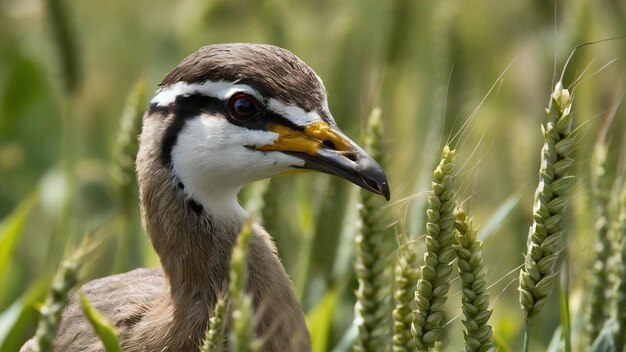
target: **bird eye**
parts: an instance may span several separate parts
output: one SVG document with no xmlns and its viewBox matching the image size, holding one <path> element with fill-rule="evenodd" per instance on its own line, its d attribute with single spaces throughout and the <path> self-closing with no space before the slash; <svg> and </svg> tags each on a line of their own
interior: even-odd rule
<svg viewBox="0 0 626 352">
<path fill-rule="evenodd" d="M 249 118 L 253 116 L 257 113 L 258 109 L 258 104 L 254 98 L 247 94 L 243 93 L 237 93 L 230 98 L 229 104 L 231 111 L 235 117 L 242 118 Z"/>
</svg>

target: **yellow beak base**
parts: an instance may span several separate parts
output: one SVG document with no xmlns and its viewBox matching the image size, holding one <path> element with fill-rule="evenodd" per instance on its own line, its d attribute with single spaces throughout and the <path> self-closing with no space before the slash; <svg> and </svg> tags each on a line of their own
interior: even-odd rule
<svg viewBox="0 0 626 352">
<path fill-rule="evenodd" d="M 271 124 L 267 125 L 267 130 L 278 134 L 276 141 L 272 144 L 257 147 L 257 150 L 266 151 L 283 151 L 304 153 L 310 155 L 316 155 L 323 143 L 331 143 L 337 151 L 346 151 L 350 149 L 350 142 L 345 139 L 342 135 L 334 130 L 325 121 L 316 121 L 307 126 L 301 131 L 295 130 L 283 125 Z"/>
</svg>

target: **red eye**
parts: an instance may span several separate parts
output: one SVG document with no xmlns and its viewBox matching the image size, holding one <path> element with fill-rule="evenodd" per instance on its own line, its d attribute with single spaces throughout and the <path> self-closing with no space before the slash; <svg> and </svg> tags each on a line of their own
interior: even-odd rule
<svg viewBox="0 0 626 352">
<path fill-rule="evenodd" d="M 258 111 L 258 104 L 254 98 L 247 94 L 243 93 L 236 93 L 230 98 L 229 103 L 230 108 L 232 113 L 235 117 L 243 119 L 253 117 Z"/>
</svg>

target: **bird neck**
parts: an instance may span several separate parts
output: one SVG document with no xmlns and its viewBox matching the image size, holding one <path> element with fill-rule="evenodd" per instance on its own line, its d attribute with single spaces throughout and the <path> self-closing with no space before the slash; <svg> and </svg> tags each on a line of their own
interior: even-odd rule
<svg viewBox="0 0 626 352">
<path fill-rule="evenodd" d="M 245 213 L 233 206 L 233 212 L 229 214 L 223 211 L 217 214 L 212 211 L 212 204 L 208 204 L 209 198 L 205 198 L 202 203 L 190 198 L 172 175 L 164 168 L 149 169 L 144 172 L 138 171 L 142 217 L 144 224 L 153 246 L 159 257 L 170 286 L 170 291 L 173 302 L 182 304 L 190 299 L 196 302 L 200 300 L 210 304 L 215 302 L 217 293 L 221 290 L 228 277 L 231 252 L 245 217 Z M 227 202 L 224 197 L 215 200 L 218 206 Z M 236 198 L 228 201 L 236 202 Z M 138 159 L 138 166 L 142 165 Z M 232 197 L 236 197 L 236 192 Z"/>
<path fill-rule="evenodd" d="M 241 214 L 235 213 L 229 216 L 211 214 L 211 207 L 189 198 L 172 175 L 165 167 L 159 167 L 160 161 L 149 153 L 140 153 L 137 161 L 141 211 L 143 223 L 152 244 L 159 257 L 169 288 L 169 293 L 148 313 L 147 326 L 141 329 L 143 336 L 135 336 L 138 344 L 145 344 L 146 350 L 169 344 L 178 345 L 182 351 L 190 346 L 195 347 L 201 340 L 209 318 L 210 310 L 215 304 L 219 295 L 224 292 L 228 282 L 230 258 L 238 234 L 242 226 Z"/>
<path fill-rule="evenodd" d="M 189 346 L 193 348 L 179 350 L 190 350 L 194 348 L 202 338 L 206 328 L 210 312 L 220 294 L 227 288 L 232 250 L 246 217 L 240 211 L 214 213 L 209 196 L 199 204 L 185 193 L 169 169 L 161 163 L 155 147 L 142 141 L 137 160 L 137 172 L 140 194 L 140 202 L 143 222 L 155 250 L 159 256 L 169 287 L 169 295 L 149 312 L 150 318 L 146 319 L 145 336 L 136 336 L 138 343 L 146 345 L 146 350 L 166 345 Z M 252 298 L 255 309 L 260 309 L 257 335 L 265 337 L 264 346 L 275 346 L 271 350 L 292 350 L 286 344 L 300 351 L 310 351 L 310 341 L 303 314 L 296 299 L 291 282 L 276 253 L 276 249 L 269 235 L 260 226 L 255 226 L 249 243 L 248 256 L 248 279 L 246 287 Z M 229 200 L 236 203 L 236 191 Z M 214 198 L 221 201 L 223 206 L 224 198 Z"/>
<path fill-rule="evenodd" d="M 241 188 L 238 184 L 232 184 L 222 178 L 211 177 L 215 175 L 205 173 L 198 175 L 195 169 L 191 176 L 188 172 L 180 170 L 176 171 L 172 168 L 172 174 L 179 193 L 186 199 L 187 206 L 191 206 L 197 214 L 210 218 L 212 222 L 227 224 L 236 224 L 240 227 L 248 216 L 247 212 L 242 208 L 238 201 L 237 196 Z"/>
</svg>

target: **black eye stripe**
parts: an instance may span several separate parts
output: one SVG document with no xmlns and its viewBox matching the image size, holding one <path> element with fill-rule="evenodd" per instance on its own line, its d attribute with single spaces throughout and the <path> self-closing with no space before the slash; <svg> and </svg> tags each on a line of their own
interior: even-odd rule
<svg viewBox="0 0 626 352">
<path fill-rule="evenodd" d="M 293 123 L 292 121 L 285 117 L 277 113 L 273 112 L 267 112 L 265 118 L 266 118 L 265 125 L 261 128 L 265 130 L 268 123 L 272 123 L 285 126 L 298 131 L 303 131 L 305 126 L 300 126 Z"/>
<path fill-rule="evenodd" d="M 167 116 L 173 116 L 171 123 L 165 130 L 162 142 L 161 153 L 161 159 L 166 166 L 171 167 L 171 152 L 177 141 L 178 135 L 183 128 L 187 120 L 198 116 L 203 113 L 222 114 L 228 114 L 227 110 L 222 101 L 216 98 L 204 95 L 196 94 L 185 96 L 178 96 L 175 101 L 165 108 L 170 112 Z"/>
<path fill-rule="evenodd" d="M 161 159 L 166 166 L 171 167 L 171 152 L 177 141 L 178 135 L 183 128 L 187 120 L 198 116 L 202 114 L 220 115 L 225 117 L 229 122 L 235 125 L 254 130 L 266 130 L 267 124 L 272 123 L 282 125 L 298 131 L 304 130 L 304 126 L 299 126 L 295 124 L 287 118 L 275 112 L 265 109 L 261 106 L 257 115 L 250 119 L 244 120 L 233 118 L 230 111 L 228 102 L 214 97 L 200 94 L 193 94 L 178 96 L 173 103 L 167 106 L 158 106 L 156 102 L 149 105 L 148 114 L 158 113 L 162 115 L 164 119 L 168 117 L 173 117 L 169 125 L 166 129 L 162 140 L 161 155 Z"/>
<path fill-rule="evenodd" d="M 154 102 L 149 104 L 147 112 L 150 115 L 161 114 L 165 114 L 169 113 L 169 109 L 170 110 L 168 106 L 159 106 L 157 102 Z"/>
</svg>

